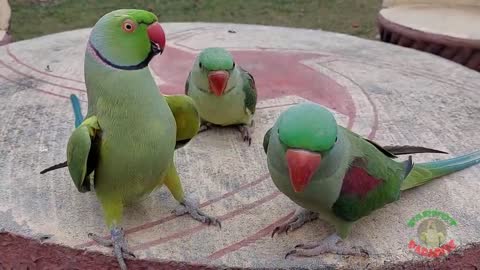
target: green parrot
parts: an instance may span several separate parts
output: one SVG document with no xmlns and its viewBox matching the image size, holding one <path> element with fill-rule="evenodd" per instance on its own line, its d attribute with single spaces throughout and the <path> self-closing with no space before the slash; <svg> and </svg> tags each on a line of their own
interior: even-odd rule
<svg viewBox="0 0 480 270">
<path fill-rule="evenodd" d="M 111 240 L 107 241 L 93 234 L 88 235 L 101 244 L 112 247 L 122 270 L 127 268 L 123 257 L 130 257 L 121 225 L 124 207 L 142 199 L 154 190 L 164 184 L 180 204 L 176 211 L 177 215 L 189 214 L 195 219 L 201 222 L 220 226 L 220 221 L 200 211 L 194 202 L 185 196 L 174 162 L 174 153 L 177 143 L 184 144 L 196 134 L 200 126 L 200 120 L 193 101 L 188 96 L 169 96 L 165 97 L 160 94 L 148 67 L 150 61 L 156 54 L 161 54 L 165 46 L 165 35 L 155 15 L 143 10 L 124 9 L 111 12 L 100 18 L 91 31 L 86 51 L 84 68 L 88 99 L 88 111 L 85 119 L 72 133 L 69 139 L 67 149 L 67 163 L 69 171 L 75 185 L 80 192 L 91 191 L 91 179 L 97 197 L 102 205 L 105 221 L 111 234 Z"/>
<path fill-rule="evenodd" d="M 306 256 L 315 256 L 325 253 L 352 255 L 369 255 L 365 250 L 337 244 L 349 236 L 353 223 L 389 203 L 398 200 L 401 192 L 424 184 L 434 179 L 466 168 L 480 162 L 480 151 L 449 159 L 424 163 L 413 164 L 411 156 L 405 161 L 397 161 L 395 155 L 384 148 L 338 125 L 332 113 L 320 105 L 310 102 L 306 102 L 291 107 L 282 113 L 265 135 L 263 145 L 267 158 L 268 168 L 275 186 L 300 207 L 289 220 L 274 229 L 272 235 L 297 229 L 307 222 L 320 217 L 335 227 L 336 232 L 318 243 L 298 245 L 285 255 Z"/>
<path fill-rule="evenodd" d="M 232 55 L 223 48 L 206 48 L 198 55 L 188 76 L 185 87 L 185 92 L 188 96 L 192 97 L 196 104 L 203 123 L 201 128 L 201 132 L 206 130 L 213 125 L 224 126 L 229 126 L 234 125 L 238 127 L 244 141 L 251 145 L 251 136 L 253 124 L 253 117 L 255 112 L 257 100 L 257 95 L 255 83 L 253 76 L 234 62 Z"/>
</svg>

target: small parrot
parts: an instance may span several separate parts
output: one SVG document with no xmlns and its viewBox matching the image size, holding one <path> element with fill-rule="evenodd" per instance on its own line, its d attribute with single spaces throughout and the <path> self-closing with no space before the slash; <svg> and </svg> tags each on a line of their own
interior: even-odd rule
<svg viewBox="0 0 480 270">
<path fill-rule="evenodd" d="M 231 54 L 223 48 L 214 48 L 205 49 L 198 55 L 188 76 L 185 87 L 185 94 L 192 97 L 195 102 L 202 120 L 201 132 L 207 130 L 211 125 L 226 126 L 237 126 L 241 134 L 244 141 L 251 145 L 251 129 L 254 123 L 253 118 L 255 112 L 257 100 L 257 93 L 254 79 L 252 75 L 235 63 Z"/>
<path fill-rule="evenodd" d="M 424 184 L 434 179 L 466 168 L 480 162 L 480 151 L 445 160 L 414 164 L 410 155 L 407 161 L 397 161 L 395 155 L 373 142 L 365 139 L 351 131 L 338 125 L 332 113 L 316 103 L 307 102 L 290 107 L 279 116 L 272 128 L 267 131 L 264 137 L 263 145 L 267 158 L 268 168 L 275 186 L 300 207 L 290 219 L 274 229 L 272 235 L 297 229 L 306 223 L 320 217 L 335 227 L 336 232 L 319 242 L 310 244 L 300 244 L 286 254 L 297 256 L 315 256 L 325 253 L 366 256 L 368 252 L 364 249 L 337 245 L 349 235 L 353 224 L 373 211 L 399 199 L 401 192 Z M 400 154 L 416 152 L 400 150 Z M 392 150 L 399 150 L 395 146 Z"/>
<path fill-rule="evenodd" d="M 81 124 L 72 132 L 67 145 L 67 166 L 76 188 L 81 192 L 90 191 L 93 183 L 96 195 L 102 206 L 105 220 L 112 238 L 107 241 L 94 234 L 88 235 L 100 244 L 112 247 L 121 269 L 126 269 L 124 258 L 133 256 L 128 250 L 121 225 L 124 207 L 145 197 L 155 189 L 165 184 L 180 205 L 176 211 L 177 215 L 188 214 L 200 222 L 221 226 L 218 220 L 201 212 L 193 201 L 185 196 L 174 162 L 174 150 L 187 142 L 199 131 L 200 119 L 192 99 L 182 95 L 165 97 L 160 94 L 148 67 L 150 60 L 156 55 L 162 53 L 165 46 L 165 34 L 154 14 L 143 10 L 123 9 L 110 12 L 100 18 L 91 31 L 86 50 L 84 68 L 88 99 L 88 112 Z M 72 103 L 77 120 L 82 118 L 80 109 L 75 106 L 76 97 L 72 97 Z"/>
</svg>

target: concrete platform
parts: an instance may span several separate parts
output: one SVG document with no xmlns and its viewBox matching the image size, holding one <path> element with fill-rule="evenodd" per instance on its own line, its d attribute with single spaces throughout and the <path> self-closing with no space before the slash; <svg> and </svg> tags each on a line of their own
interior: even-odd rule
<svg viewBox="0 0 480 270">
<path fill-rule="evenodd" d="M 240 64 L 255 76 L 260 97 L 252 146 L 244 144 L 235 130 L 214 130 L 203 133 L 176 154 L 177 166 L 186 191 L 199 199 L 204 210 L 221 218 L 223 225 L 221 230 L 199 224 L 188 217 L 174 217 L 170 212 L 177 204 L 165 188 L 156 191 L 144 201 L 127 209 L 124 222 L 130 247 L 143 260 L 179 261 L 213 266 L 317 269 L 326 266 L 341 268 L 376 268 L 398 263 L 430 260 L 417 254 L 408 247 L 410 240 L 418 238 L 416 229 L 406 225 L 411 218 L 427 209 L 436 209 L 447 213 L 457 221 L 457 226 L 448 226 L 447 235 L 457 243 L 457 250 L 480 241 L 480 209 L 478 201 L 480 192 L 479 167 L 474 167 L 403 194 L 402 198 L 357 223 L 348 241 L 372 250 L 370 258 L 327 255 L 310 259 L 297 258 L 284 260 L 285 253 L 297 244 L 323 238 L 333 231 L 332 227 L 321 221 L 315 221 L 290 234 L 269 238 L 273 228 L 293 213 L 295 205 L 277 191 L 269 177 L 261 142 L 264 134 L 281 112 L 293 104 L 307 99 L 326 105 L 335 112 L 340 123 L 382 144 L 414 144 L 434 147 L 458 155 L 480 147 L 480 74 L 450 61 L 403 47 L 322 31 L 247 25 L 188 23 L 164 23 L 168 41 L 164 55 L 155 58 L 151 66 L 161 91 L 166 94 L 182 92 L 187 73 L 196 54 L 206 46 L 220 46 L 228 48 Z M 9 44 L 0 48 L 0 228 L 33 239 L 45 234 L 53 236 L 45 242 L 76 248 L 110 253 L 87 239 L 88 232 L 107 234 L 99 204 L 93 194 L 81 194 L 77 192 L 66 169 L 40 176 L 41 169 L 65 160 L 65 147 L 74 122 L 68 96 L 73 93 L 86 100 L 85 86 L 83 82 L 83 56 L 89 28 Z M 435 155 L 417 155 L 415 161 L 446 157 Z M 21 249 L 11 256 L 27 252 Z M 87 269 L 101 268 L 99 263 Z M 65 256 L 64 261 L 77 258 Z"/>
</svg>

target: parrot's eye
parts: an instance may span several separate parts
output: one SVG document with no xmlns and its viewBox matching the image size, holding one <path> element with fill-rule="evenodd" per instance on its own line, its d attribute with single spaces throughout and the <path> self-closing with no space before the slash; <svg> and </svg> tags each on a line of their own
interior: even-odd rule
<svg viewBox="0 0 480 270">
<path fill-rule="evenodd" d="M 128 19 L 124 21 L 122 25 L 122 29 L 126 32 L 128 33 L 133 32 L 136 28 L 136 24 L 131 20 Z"/>
<path fill-rule="evenodd" d="M 234 67 L 235 69 L 235 62 L 233 62 L 232 70 Z"/>
<path fill-rule="evenodd" d="M 199 68 L 202 68 L 203 66 L 201 62 L 199 62 Z"/>
<path fill-rule="evenodd" d="M 338 141 L 338 137 L 336 137 L 335 140 L 336 143 Z"/>
</svg>

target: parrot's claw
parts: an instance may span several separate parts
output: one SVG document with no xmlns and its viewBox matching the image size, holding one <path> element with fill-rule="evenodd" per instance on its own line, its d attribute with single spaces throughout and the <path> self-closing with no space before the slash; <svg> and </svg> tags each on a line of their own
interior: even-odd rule
<svg viewBox="0 0 480 270">
<path fill-rule="evenodd" d="M 238 128 L 241 134 L 243 141 L 248 143 L 250 147 L 252 140 L 251 134 L 254 133 L 251 131 L 251 127 L 247 127 L 246 125 L 239 125 Z"/>
<path fill-rule="evenodd" d="M 302 244 L 297 245 L 294 249 L 290 251 L 284 256 L 286 260 L 289 256 L 306 257 L 311 257 L 316 256 L 327 253 L 331 253 L 341 255 L 346 255 L 357 256 L 368 257 L 369 253 L 365 249 L 356 247 L 352 247 L 338 246 L 337 243 L 343 241 L 337 234 L 333 234 L 325 239 L 318 243 Z"/>
<path fill-rule="evenodd" d="M 119 264 L 121 270 L 128 270 L 124 259 L 134 259 L 136 258 L 134 254 L 128 250 L 123 230 L 121 229 L 115 228 L 111 230 L 111 239 L 106 239 L 94 234 L 90 233 L 88 235 L 90 238 L 100 245 L 107 247 L 113 247 L 113 252 Z"/>
<path fill-rule="evenodd" d="M 276 227 L 273 231 L 271 237 L 274 237 L 275 234 L 280 234 L 284 232 L 285 232 L 287 235 L 289 231 L 293 231 L 299 228 L 304 225 L 304 224 L 314 220 L 318 219 L 318 213 L 316 213 L 302 208 L 296 210 L 295 214 L 291 217 L 284 223 L 279 226 Z"/>
<path fill-rule="evenodd" d="M 212 128 L 212 125 L 209 123 L 202 123 L 200 127 L 198 132 L 196 133 L 201 133 L 208 130 Z"/>
<path fill-rule="evenodd" d="M 179 216 L 184 215 L 188 213 L 190 216 L 196 220 L 209 225 L 217 226 L 218 225 L 221 229 L 221 223 L 217 218 L 208 216 L 208 215 L 204 213 L 199 209 L 197 205 L 189 200 L 186 199 L 182 202 L 180 202 L 180 206 L 176 209 L 174 211 L 177 216 Z"/>
<path fill-rule="evenodd" d="M 88 237 L 94 241 L 98 244 L 105 247 L 112 247 L 113 245 L 113 244 L 112 240 L 103 238 L 103 237 L 97 235 L 92 233 L 88 233 Z"/>
</svg>

